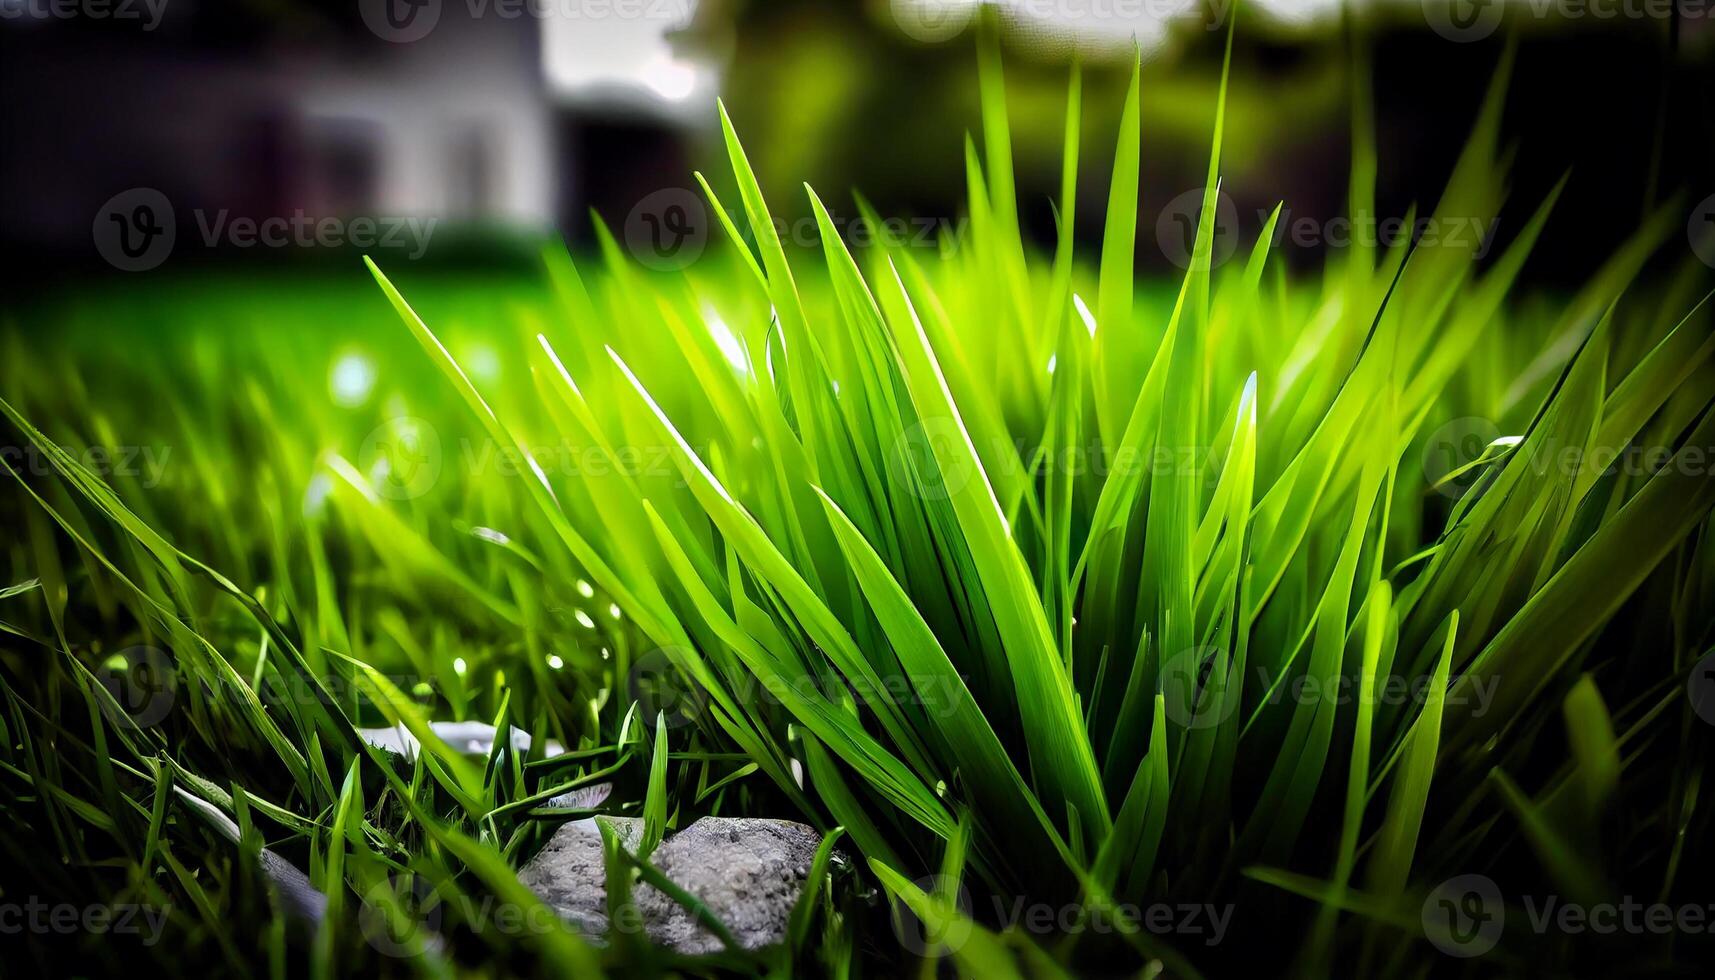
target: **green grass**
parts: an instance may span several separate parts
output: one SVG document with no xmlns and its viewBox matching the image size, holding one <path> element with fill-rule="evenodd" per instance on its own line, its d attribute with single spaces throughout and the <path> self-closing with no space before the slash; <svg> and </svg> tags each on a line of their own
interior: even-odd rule
<svg viewBox="0 0 1715 980">
<path fill-rule="evenodd" d="M 412 283 L 321 288 L 135 289 L 47 305 L 9 336 L 1 374 L 11 470 L 0 616 L 0 778 L 6 901 L 140 903 L 170 910 L 159 944 L 99 936 L 29 937 L 33 965 L 329 974 L 560 971 L 900 972 L 939 952 L 961 973 L 1336 971 L 1574 970 L 1613 950 L 1598 937 L 1516 930 L 1468 965 L 1426 941 L 1420 908 L 1442 880 L 1483 873 L 1510 897 L 1691 902 L 1710 827 L 1700 788 L 1709 735 L 1685 696 L 1686 674 L 1715 641 L 1709 534 L 1715 486 L 1692 454 L 1715 454 L 1708 272 L 1693 261 L 1638 278 L 1680 224 L 1664 209 L 1573 296 L 1518 296 L 1514 281 L 1554 208 L 1552 195 L 1481 264 L 1471 243 L 1343 249 L 1314 277 L 1292 277 L 1263 241 L 1212 267 L 1220 117 L 1192 268 L 1174 284 L 1138 280 L 1132 259 L 1154 216 L 1137 214 L 1137 74 L 1120 127 L 1099 257 L 1072 248 L 1080 85 L 1070 80 L 1059 246 L 1041 256 L 1021 238 L 999 58 L 985 50 L 981 134 L 969 144 L 969 227 L 930 251 L 894 241 L 848 251 L 825 216 L 821 252 L 782 247 L 731 122 L 722 118 L 737 193 L 710 202 L 735 240 L 680 275 L 643 272 L 605 232 L 594 256 L 547 251 L 544 282 Z M 632 936 L 598 948 L 548 921 L 511 873 L 557 825 L 547 797 L 606 779 L 617 785 L 604 810 L 644 816 L 648 841 L 705 813 L 791 817 L 842 831 L 781 950 L 680 964 Z M 414 766 L 365 748 L 353 725 L 459 718 L 513 723 L 572 748 L 566 757 L 464 759 L 434 741 Z M 1434 213 L 1488 220 L 1504 201 L 1503 68 Z M 253 859 L 266 843 L 329 893 L 328 927 L 308 935 L 270 897 Z M 136 646 L 166 651 L 168 705 L 144 719 L 109 694 L 146 689 Z M 1138 925 L 1128 909 L 1199 905 L 1224 918 L 1223 935 Z M 1627 961 L 1666 968 L 1696 961 L 1697 939 L 1629 938 Z M 376 369 L 375 390 L 340 403 L 328 367 L 349 355 Z M 1351 209 L 1370 212 L 1375 157 L 1358 126 Z M 86 452 L 89 446 L 150 446 L 169 460 L 152 474 Z M 1486 433 L 1453 474 L 1426 462 L 1468 432 Z M 1602 468 L 1581 461 L 1626 448 L 1658 451 L 1658 465 Z M 181 789 L 233 816 L 236 845 L 179 798 Z M 614 900 L 648 869 L 610 845 Z M 435 928 L 377 948 L 374 930 L 432 916 Z"/>
</svg>

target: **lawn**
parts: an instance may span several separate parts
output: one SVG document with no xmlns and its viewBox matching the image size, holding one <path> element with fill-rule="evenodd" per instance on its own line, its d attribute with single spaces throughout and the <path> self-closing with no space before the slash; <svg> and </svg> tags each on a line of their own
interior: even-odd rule
<svg viewBox="0 0 1715 980">
<path fill-rule="evenodd" d="M 6 460 L 0 596 L 0 782 L 5 900 L 142 908 L 139 933 L 66 929 L 19 954 L 37 971 L 457 974 L 690 972 L 1230 975 L 1258 968 L 1316 974 L 1684 969 L 1711 953 L 1706 936 L 1531 928 L 1539 905 L 1702 902 L 1711 817 L 1700 787 L 1711 733 L 1697 697 L 1715 637 L 1711 276 L 1681 245 L 1683 201 L 1662 208 L 1575 294 L 1519 289 L 1518 274 L 1555 209 L 1552 195 L 1496 241 L 1353 242 L 1313 276 L 1287 271 L 1266 235 L 1216 262 L 1220 116 L 1186 274 L 1161 282 L 1133 267 L 1157 223 L 1137 209 L 1139 80 L 1134 73 L 1109 186 L 1063 185 L 1055 210 L 1070 217 L 1075 193 L 1107 195 L 1098 251 L 1021 236 L 999 62 L 990 50 L 968 158 L 969 220 L 932 241 L 780 243 L 732 123 L 709 255 L 680 271 L 643 268 L 612 235 L 574 256 L 555 243 L 529 276 L 443 277 L 382 264 L 309 279 L 233 276 L 59 291 L 16 313 L 0 339 Z M 605 841 L 610 904 L 651 878 L 649 847 L 703 815 L 792 818 L 827 833 L 782 944 L 687 960 L 622 930 L 593 941 L 552 917 L 515 875 L 563 821 L 597 812 L 643 818 L 644 847 Z M 1504 64 L 1447 187 L 1423 189 L 1423 214 L 1487 224 L 1505 200 Z M 430 720 L 518 725 L 537 747 L 472 758 L 432 736 Z M 327 896 L 321 925 L 306 926 L 258 863 L 264 845 Z M 397 723 L 424 742 L 409 761 L 366 744 L 356 729 Z M 1376 158 L 1358 127 L 1350 210 L 1368 214 Z M 1065 173 L 1075 174 L 1081 87 L 1068 84 Z M 568 808 L 556 796 L 611 781 L 611 795 Z M 1496 894 L 1471 912 L 1474 877 Z"/>
</svg>

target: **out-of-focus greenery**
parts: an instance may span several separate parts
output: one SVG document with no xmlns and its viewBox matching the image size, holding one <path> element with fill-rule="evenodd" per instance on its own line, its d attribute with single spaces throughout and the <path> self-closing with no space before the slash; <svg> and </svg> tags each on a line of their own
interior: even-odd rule
<svg viewBox="0 0 1715 980">
<path fill-rule="evenodd" d="M 1189 272 L 1167 283 L 1135 279 L 1142 96 L 1136 68 L 1124 89 L 1099 255 L 1078 254 L 1068 224 L 1047 257 L 1024 245 L 999 59 L 988 51 L 964 231 L 923 248 L 895 240 L 849 251 L 813 194 L 820 249 L 786 249 L 733 126 L 722 129 L 738 194 L 716 202 L 731 247 L 678 273 L 645 273 L 608 237 L 577 261 L 550 249 L 545 283 L 378 280 L 387 308 L 352 285 L 154 287 L 49 303 L 6 337 L 7 577 L 0 601 L 0 791 L 8 892 L 171 907 L 161 946 L 67 939 L 28 947 L 43 970 L 74 953 L 89 970 L 385 972 L 898 971 L 940 953 L 963 975 L 1163 968 L 1176 975 L 1236 972 L 1261 960 L 1308 974 L 1403 972 L 1434 956 L 1419 910 L 1443 879 L 1484 873 L 1512 894 L 1696 896 L 1710 828 L 1700 791 L 1708 734 L 1683 694 L 1686 674 L 1715 641 L 1709 537 L 1715 424 L 1706 270 L 1691 261 L 1659 283 L 1636 275 L 1680 223 L 1664 210 L 1574 296 L 1517 297 L 1513 283 L 1555 203 L 1552 196 L 1479 267 L 1473 240 L 1352 246 L 1311 279 L 1288 276 L 1264 239 L 1216 268 L 1211 205 L 1229 130 L 1219 111 Z M 797 817 L 832 831 L 856 871 L 808 892 L 784 949 L 685 963 L 622 935 L 600 949 L 551 922 L 510 930 L 482 902 L 540 911 L 511 874 L 562 817 L 552 795 L 609 778 L 620 784 L 604 810 L 642 814 L 656 832 L 708 813 Z M 512 722 L 573 749 L 566 757 L 465 759 L 436 741 L 411 765 L 364 746 L 353 723 L 457 717 Z M 1436 213 L 1484 220 L 1502 205 L 1501 70 Z M 331 899 L 326 925 L 307 937 L 272 903 L 252 857 L 262 842 L 302 866 Z M 1508 934 L 1485 964 L 1572 970 L 1607 955 L 1597 936 Z M 1206 904 L 1233 914 L 1223 939 L 1096 925 L 1146 903 Z M 377 923 L 409 927 L 418 880 L 438 890 L 432 925 L 375 943 Z M 243 832 L 235 848 L 177 800 L 181 789 L 232 815 Z M 1059 142 L 1063 172 L 1076 171 L 1082 89 L 1074 81 Z M 1074 910 L 1064 934 L 1003 921 L 1019 905 Z M 171 450 L 156 480 L 92 446 Z M 1368 210 L 1374 151 L 1359 131 L 1350 208 Z M 1665 942 L 1625 952 L 1667 967 L 1695 961 L 1695 950 Z M 905 908 L 929 925 L 927 946 L 895 941 Z M 1485 429 L 1451 471 L 1425 460 Z M 112 695 L 168 690 L 160 715 Z M 1588 464 L 1631 447 L 1659 464 Z M 1379 697 L 1396 680 L 1420 696 Z"/>
</svg>

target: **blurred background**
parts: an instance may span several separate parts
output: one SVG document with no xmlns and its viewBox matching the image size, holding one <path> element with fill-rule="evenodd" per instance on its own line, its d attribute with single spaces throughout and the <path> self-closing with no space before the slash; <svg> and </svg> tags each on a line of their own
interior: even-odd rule
<svg viewBox="0 0 1715 980">
<path fill-rule="evenodd" d="M 355 254 L 368 251 L 387 267 L 532 269 L 543 238 L 562 235 L 575 250 L 591 246 L 593 210 L 633 247 L 704 232 L 692 170 L 727 192 L 715 99 L 724 99 L 778 215 L 790 223 L 806 213 L 800 182 L 813 184 L 842 223 L 858 216 L 850 190 L 923 228 L 956 227 L 964 194 L 963 134 L 978 132 L 973 2 L 942 0 L 0 0 L 0 246 L 13 300 L 45 287 L 159 270 L 191 273 L 237 264 L 271 270 L 317 264 L 357 273 Z M 1355 80 L 1367 77 L 1380 160 L 1376 197 L 1382 217 L 1433 205 L 1510 37 L 1519 44 L 1504 130 L 1516 146 L 1509 211 L 1526 215 L 1568 170 L 1572 178 L 1526 281 L 1551 286 L 1577 284 L 1657 205 L 1679 201 L 1691 236 L 1715 181 L 1715 15 L 1703 0 L 1229 0 L 1005 0 L 999 3 L 1022 216 L 1036 238 L 1051 241 L 1067 74 L 1075 61 L 1085 70 L 1079 234 L 1098 237 L 1120 101 L 1134 43 L 1144 57 L 1142 221 L 1202 182 L 1227 22 L 1239 18 L 1223 173 L 1239 241 L 1254 239 L 1276 202 L 1287 217 L 1322 221 L 1346 211 Z M 1326 234 L 1291 243 L 1288 262 L 1311 267 L 1331 245 Z M 1140 268 L 1174 271 L 1146 226 L 1139 237 Z"/>
</svg>

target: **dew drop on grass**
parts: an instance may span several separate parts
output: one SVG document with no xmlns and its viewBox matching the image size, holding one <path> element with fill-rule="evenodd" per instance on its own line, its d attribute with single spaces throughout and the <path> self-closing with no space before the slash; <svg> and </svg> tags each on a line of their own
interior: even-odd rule
<svg viewBox="0 0 1715 980">
<path fill-rule="evenodd" d="M 749 359 L 742 343 L 727 323 L 712 306 L 705 306 L 703 312 L 704 321 L 717 346 L 725 357 L 741 375 L 750 375 Z"/>
<path fill-rule="evenodd" d="M 1082 298 L 1074 293 L 1073 298 L 1073 303 L 1089 334 L 1093 338 L 1097 329 L 1097 322 Z"/>
<path fill-rule="evenodd" d="M 326 502 L 333 489 L 332 478 L 326 472 L 318 472 L 311 477 L 306 486 L 302 508 L 305 518 L 313 518 L 322 514 L 326 508 Z"/>
<path fill-rule="evenodd" d="M 455 657 L 452 664 L 455 674 L 462 676 L 466 673 L 468 666 L 464 658 L 460 657 Z"/>
<path fill-rule="evenodd" d="M 358 407 L 366 402 L 372 392 L 376 378 L 376 370 L 373 362 L 365 355 L 355 352 L 349 352 L 337 358 L 331 366 L 329 378 L 329 390 L 336 404 L 349 408 Z"/>
<path fill-rule="evenodd" d="M 499 357 L 494 348 L 479 344 L 469 347 L 461 361 L 461 365 L 474 380 L 485 382 L 493 382 L 499 379 L 501 372 Z"/>
<path fill-rule="evenodd" d="M 575 610 L 575 617 L 580 625 L 588 629 L 594 629 L 596 625 L 593 619 L 587 613 L 582 610 Z"/>
<path fill-rule="evenodd" d="M 576 588 L 581 595 L 586 598 L 592 598 L 594 595 L 593 587 L 585 580 L 579 579 L 576 584 Z"/>
<path fill-rule="evenodd" d="M 559 655 L 549 655 L 546 659 L 547 664 L 551 669 L 558 670 L 564 668 L 564 661 Z"/>
</svg>

